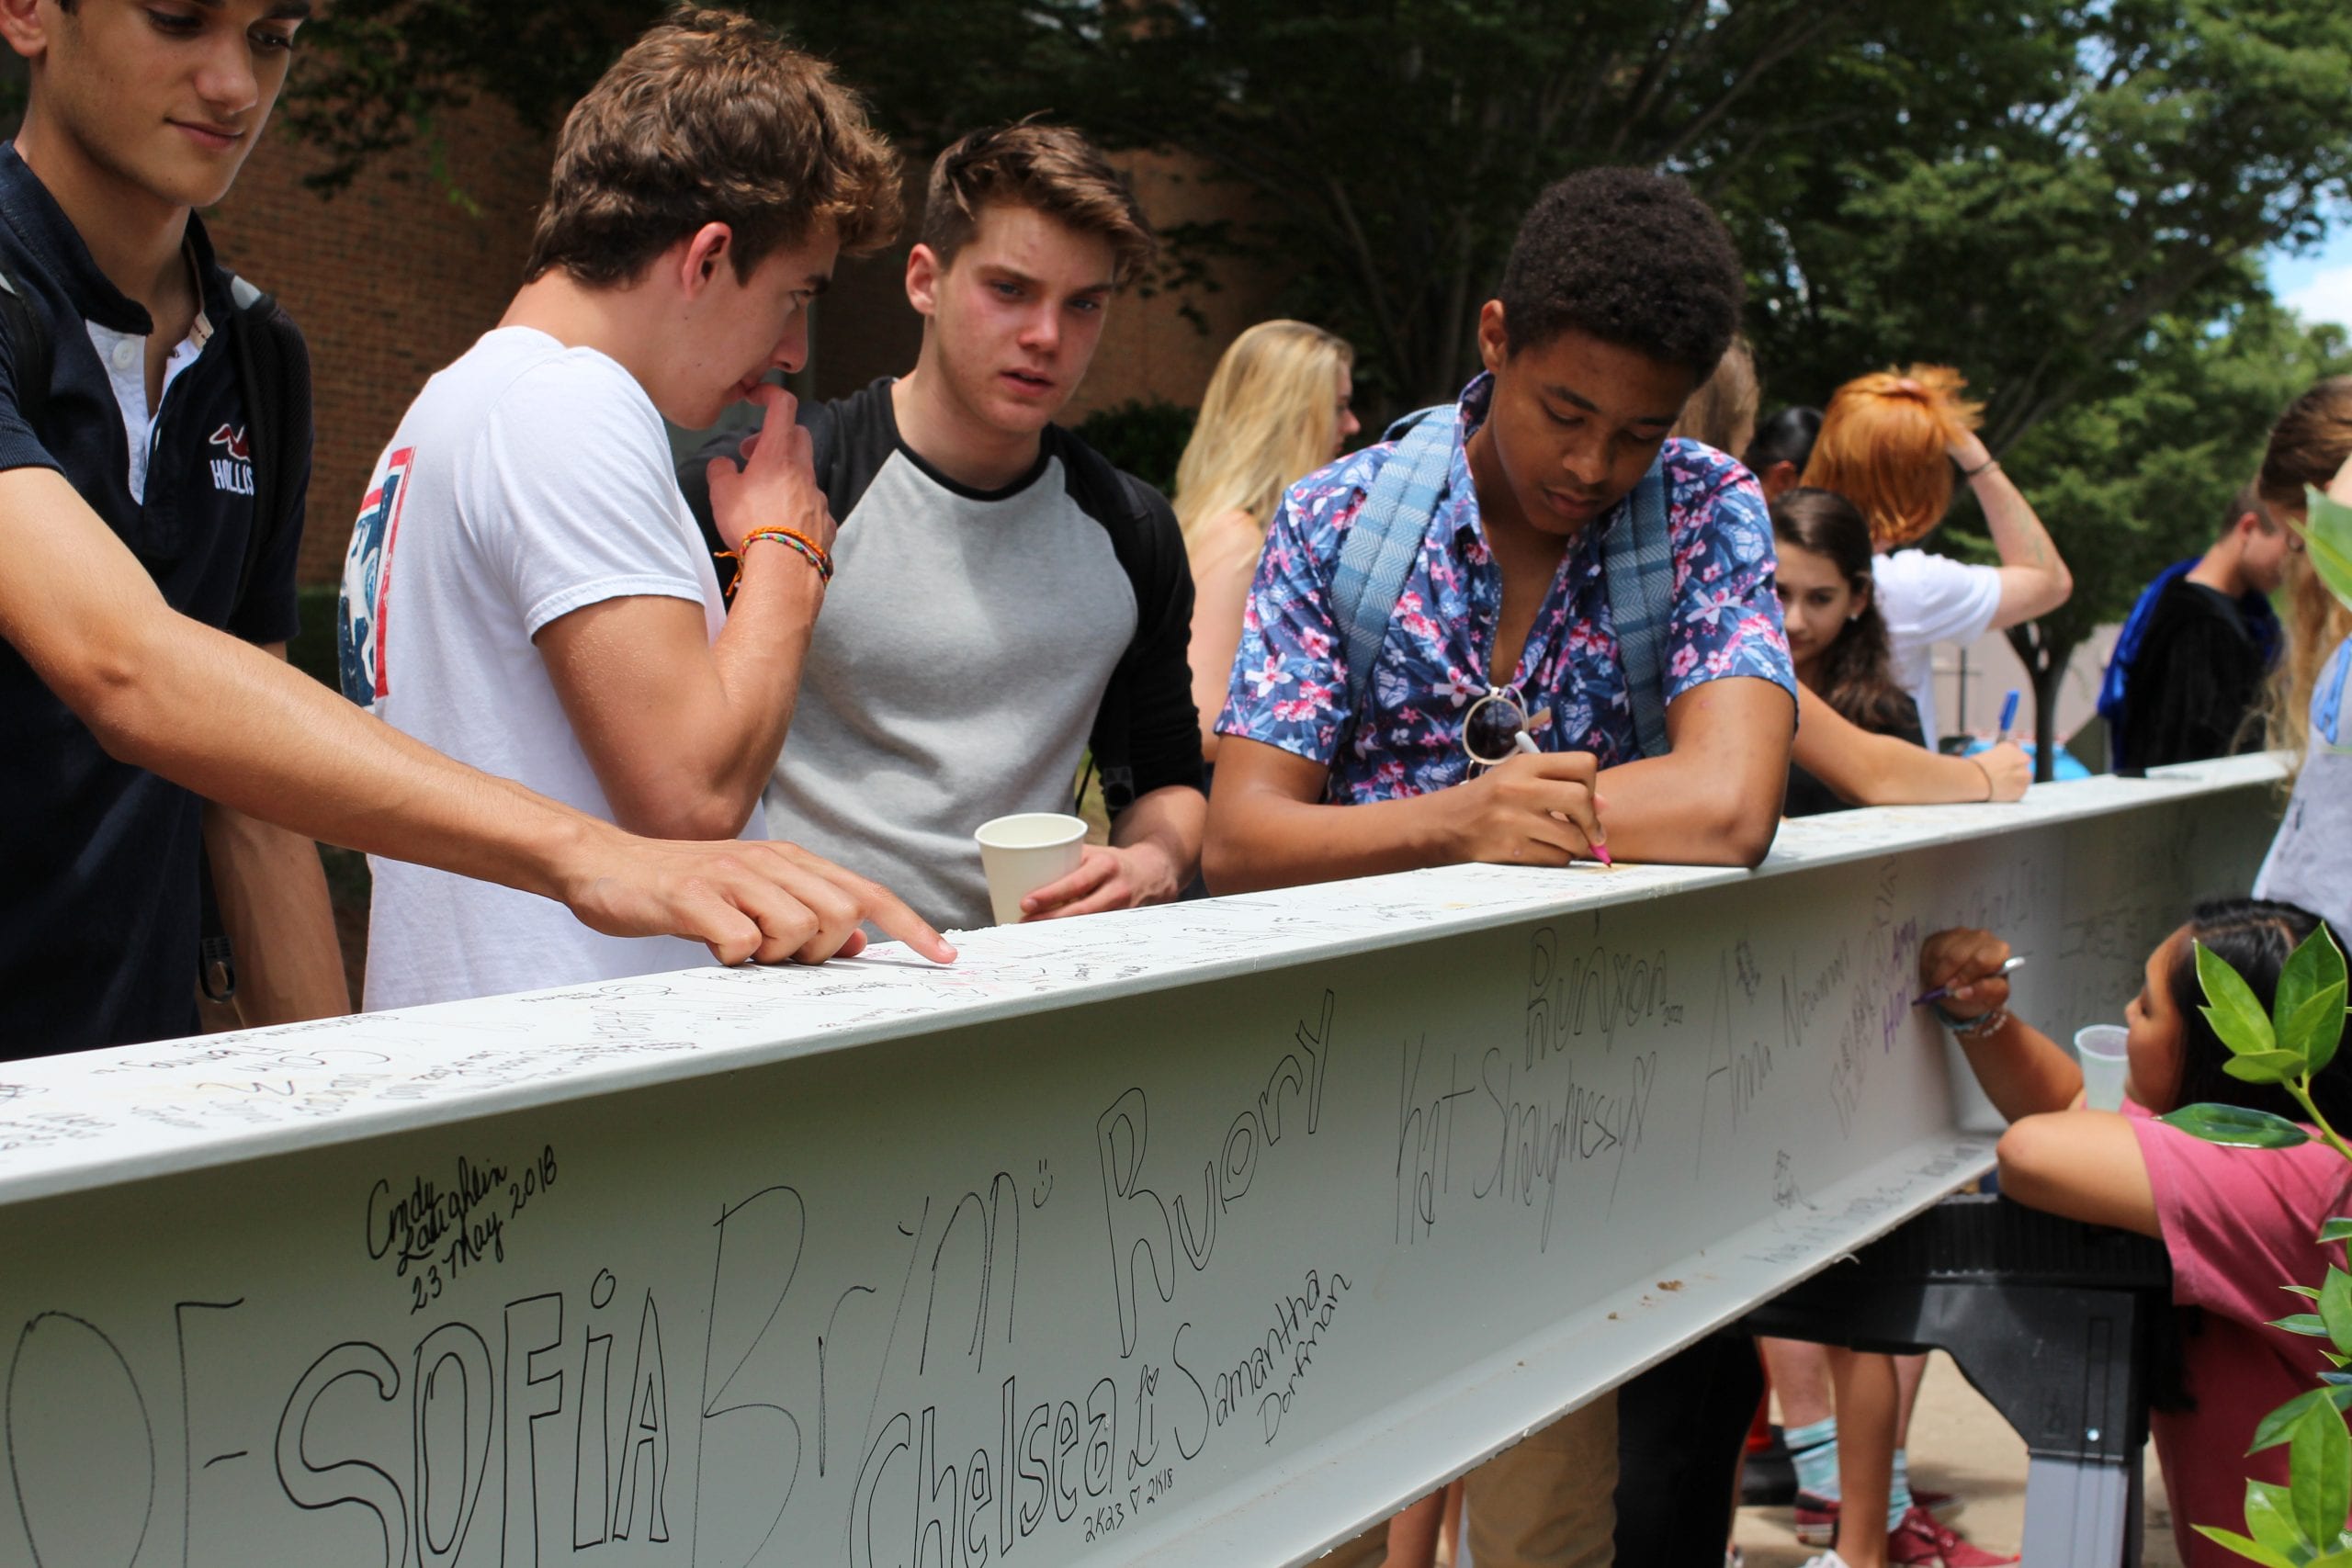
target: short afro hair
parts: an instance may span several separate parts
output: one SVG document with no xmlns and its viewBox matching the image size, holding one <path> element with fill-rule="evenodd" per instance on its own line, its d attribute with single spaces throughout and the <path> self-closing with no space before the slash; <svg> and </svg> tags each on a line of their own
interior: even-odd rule
<svg viewBox="0 0 2352 1568">
<path fill-rule="evenodd" d="M 1539 197 L 1517 232 L 1499 290 L 1510 352 L 1546 344 L 1571 329 L 1690 370 L 1699 382 L 1713 373 L 1738 329 L 1745 287 L 1738 256 L 1720 220 L 1680 179 L 1626 166 L 1581 170 L 1552 185 Z"/>
</svg>

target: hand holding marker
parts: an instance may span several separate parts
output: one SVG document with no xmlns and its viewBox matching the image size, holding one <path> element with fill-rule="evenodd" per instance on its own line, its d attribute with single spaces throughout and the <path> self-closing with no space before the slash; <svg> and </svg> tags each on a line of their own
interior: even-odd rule
<svg viewBox="0 0 2352 1568">
<path fill-rule="evenodd" d="M 2008 958 L 1996 969 L 1989 974 L 1977 976 L 1964 983 L 1973 986 L 1996 977 L 2006 977 L 2023 965 L 2028 961 L 2023 954 Z M 1924 1006 L 1946 998 L 1960 981 L 1935 987 L 1915 999 L 1913 1006 Z"/>
<path fill-rule="evenodd" d="M 1541 749 L 1523 727 L 1514 733 L 1513 743 L 1518 750 L 1526 755 L 1541 755 Z M 1594 841 L 1590 846 L 1595 858 L 1606 868 L 1613 869 L 1613 861 L 1605 842 Z"/>
</svg>

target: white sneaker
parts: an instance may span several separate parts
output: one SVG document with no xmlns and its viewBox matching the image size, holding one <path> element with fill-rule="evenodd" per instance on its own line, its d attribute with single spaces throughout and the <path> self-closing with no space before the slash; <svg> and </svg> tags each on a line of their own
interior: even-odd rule
<svg viewBox="0 0 2352 1568">
<path fill-rule="evenodd" d="M 1849 1568 L 1844 1560 L 1834 1549 L 1817 1555 L 1806 1562 L 1803 1568 Z"/>
</svg>

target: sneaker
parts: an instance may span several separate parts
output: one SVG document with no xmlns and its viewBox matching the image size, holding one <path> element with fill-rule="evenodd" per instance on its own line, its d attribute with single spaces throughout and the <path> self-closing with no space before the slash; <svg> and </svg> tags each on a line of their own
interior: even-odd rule
<svg viewBox="0 0 2352 1568">
<path fill-rule="evenodd" d="M 1799 1490 L 1794 1495 L 1793 1509 L 1794 1518 L 1793 1532 L 1800 1542 L 1807 1546 L 1826 1547 L 1836 1543 L 1840 1502 L 1808 1491 Z"/>
<path fill-rule="evenodd" d="M 1927 1510 L 1915 1504 L 1888 1539 L 1888 1561 L 1890 1564 L 1927 1565 L 1930 1568 L 1997 1568 L 2020 1562 L 2017 1555 L 2005 1556 L 1977 1547 L 1935 1519 Z"/>
</svg>

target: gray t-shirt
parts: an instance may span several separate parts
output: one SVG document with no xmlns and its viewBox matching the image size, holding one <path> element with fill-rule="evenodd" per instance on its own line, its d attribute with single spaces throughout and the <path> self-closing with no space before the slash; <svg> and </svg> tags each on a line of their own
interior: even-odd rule
<svg viewBox="0 0 2352 1568">
<path fill-rule="evenodd" d="M 1172 513 L 1156 491 L 1123 477 L 1062 429 L 1048 428 L 1035 468 L 1001 491 L 978 493 L 939 474 L 899 440 L 887 379 L 846 399 L 801 411 L 816 439 L 819 475 L 840 525 L 834 577 L 817 625 L 784 751 L 766 795 L 769 830 L 888 886 L 933 923 L 949 930 L 988 924 L 990 912 L 973 829 L 1001 814 L 1070 810 L 1086 748 L 1123 754 L 1104 771 L 1114 804 L 1173 783 L 1200 786 L 1198 736 L 1184 652 L 1191 611 L 1190 581 Z M 705 507 L 693 461 L 682 468 L 690 500 Z"/>
<path fill-rule="evenodd" d="M 2315 686 L 2312 702 L 2310 747 L 2283 819 L 2254 886 L 2256 897 L 2294 903 L 2325 919 L 2341 942 L 2352 939 L 2352 751 L 2345 750 L 2344 701 L 2348 670 L 2352 670 L 2352 639 L 2340 646 Z"/>
</svg>

